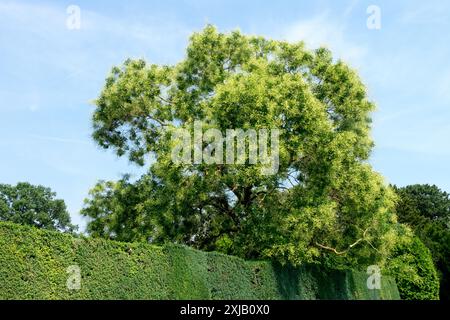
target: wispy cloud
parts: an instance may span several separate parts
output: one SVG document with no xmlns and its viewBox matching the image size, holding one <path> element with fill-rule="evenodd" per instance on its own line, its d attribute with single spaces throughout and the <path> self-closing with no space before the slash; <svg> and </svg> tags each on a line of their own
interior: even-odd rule
<svg viewBox="0 0 450 320">
<path fill-rule="evenodd" d="M 352 42 L 346 37 L 347 29 L 345 23 L 335 20 L 329 13 L 323 13 L 309 19 L 301 20 L 286 27 L 282 32 L 282 37 L 289 41 L 305 41 L 305 44 L 311 49 L 323 46 L 327 47 L 333 51 L 337 57 L 342 59 L 357 67 L 362 65 L 368 49 L 363 45 Z M 347 8 L 348 14 L 350 13 L 353 5 Z"/>
<path fill-rule="evenodd" d="M 444 1 L 431 1 L 429 2 L 424 2 L 418 6 L 410 6 L 410 9 L 405 11 L 401 16 L 400 21 L 405 24 L 414 24 L 425 25 L 430 26 L 438 24 L 443 25 L 448 25 L 450 22 L 448 19 L 448 14 L 450 7 L 449 3 Z"/>
<path fill-rule="evenodd" d="M 175 49 L 185 42 L 190 32 L 188 28 L 175 19 L 149 16 L 145 21 L 137 21 L 129 16 L 109 16 L 93 11 L 81 6 L 81 30 L 69 30 L 66 25 L 68 14 L 64 5 L 58 4 L 37 4 L 5 1 L 0 4 L 0 35 L 10 44 L 3 49 L 7 50 L 11 56 L 22 56 L 22 60 L 37 64 L 51 66 L 64 71 L 71 77 L 84 78 L 90 76 L 98 65 L 98 59 L 115 60 L 124 59 L 130 56 L 143 56 L 150 55 L 166 60 L 175 59 L 180 51 Z M 29 42 L 29 34 L 33 34 L 33 40 Z M 27 38 L 28 44 L 24 43 L 23 38 Z M 24 46 L 31 49 L 24 51 Z"/>
<path fill-rule="evenodd" d="M 352 0 L 349 5 L 345 8 L 343 15 L 346 18 L 348 18 L 351 14 L 355 8 L 359 3 L 361 1 L 357 0 Z"/>
<path fill-rule="evenodd" d="M 81 30 L 68 30 L 66 22 L 69 15 L 66 10 L 67 4 L 56 2 L 27 2 L 0 0 L 0 50 L 1 54 L 0 67 L 2 74 L 0 81 L 0 111 L 21 111 L 34 112 L 51 109 L 86 106 L 89 100 L 93 99 L 102 86 L 105 77 L 112 66 L 120 64 L 127 58 L 143 58 L 153 63 L 174 63 L 181 59 L 190 31 L 184 23 L 171 17 L 154 16 L 151 11 L 146 17 L 137 18 L 131 15 L 122 15 L 118 12 L 96 12 L 94 7 L 89 7 L 89 3 L 80 4 L 81 16 Z M 38 90 L 38 100 L 33 92 Z"/>
<path fill-rule="evenodd" d="M 66 138 L 49 136 L 33 134 L 30 134 L 29 137 L 35 139 L 52 142 L 64 143 L 75 144 L 90 145 L 92 144 L 88 141 L 87 140 L 75 139 Z"/>
</svg>

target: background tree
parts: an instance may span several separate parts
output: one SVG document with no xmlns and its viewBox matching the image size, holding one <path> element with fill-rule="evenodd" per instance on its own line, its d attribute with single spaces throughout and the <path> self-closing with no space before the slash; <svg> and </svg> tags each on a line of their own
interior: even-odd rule
<svg viewBox="0 0 450 320">
<path fill-rule="evenodd" d="M 395 277 L 401 298 L 405 300 L 434 300 L 439 299 L 439 278 L 434 265 L 432 256 L 428 248 L 422 242 L 419 238 L 407 236 L 400 239 L 392 253 L 392 257 L 387 265 L 388 272 Z"/>
<path fill-rule="evenodd" d="M 150 165 L 149 172 L 134 185 L 127 179 L 114 183 L 101 183 L 94 188 L 82 213 L 92 219 L 88 227 L 92 234 L 104 237 L 131 240 L 146 240 L 156 243 L 168 241 L 185 243 L 200 249 L 218 250 L 248 258 L 273 257 L 281 261 L 296 264 L 332 257 L 335 263 L 351 264 L 377 261 L 381 263 L 394 245 L 396 237 L 396 220 L 393 210 L 395 195 L 367 163 L 373 143 L 370 138 L 370 113 L 375 107 L 367 98 L 365 88 L 355 72 L 342 62 L 333 60 L 331 53 L 323 48 L 313 51 L 306 50 L 302 42 L 294 44 L 243 35 L 238 32 L 227 34 L 218 33 L 214 27 L 208 25 L 203 31 L 192 36 L 184 60 L 173 66 L 160 66 L 140 60 L 127 60 L 122 66 L 113 68 L 98 99 L 93 117 L 94 139 L 101 146 L 142 165 L 148 153 L 157 160 Z M 261 165 L 175 164 L 171 160 L 173 130 L 182 127 L 191 131 L 194 120 L 201 120 L 207 127 L 219 129 L 223 133 L 228 129 L 281 129 L 279 171 L 269 176 L 261 174 Z"/>
<path fill-rule="evenodd" d="M 56 194 L 49 189 L 42 186 L 35 186 L 28 183 L 19 183 L 14 186 L 4 184 L 0 184 L 0 221 L 9 221 L 14 223 L 33 226 L 44 229 L 68 232 L 73 232 L 77 228 L 70 222 L 70 216 L 66 209 L 66 206 L 63 200 L 55 199 Z"/>
<path fill-rule="evenodd" d="M 408 225 L 432 253 L 434 262 L 439 272 L 440 280 L 440 299 L 450 300 L 450 230 L 448 222 L 450 219 L 450 198 L 448 193 L 439 189 L 436 185 L 421 185 L 417 184 L 401 188 L 395 187 L 394 188 L 399 197 L 396 209 L 399 221 Z"/>
</svg>

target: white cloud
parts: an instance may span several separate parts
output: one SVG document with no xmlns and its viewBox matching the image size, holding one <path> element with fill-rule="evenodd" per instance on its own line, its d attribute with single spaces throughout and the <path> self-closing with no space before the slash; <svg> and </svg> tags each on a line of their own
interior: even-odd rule
<svg viewBox="0 0 450 320">
<path fill-rule="evenodd" d="M 336 57 L 341 59 L 349 63 L 355 67 L 359 67 L 362 65 L 368 49 L 363 45 L 351 42 L 346 35 L 347 31 L 345 24 L 334 20 L 328 13 L 323 13 L 312 18 L 299 21 L 289 26 L 282 31 L 282 38 L 294 42 L 303 40 L 308 48 L 313 49 L 323 46 L 328 47 L 334 53 Z"/>
</svg>

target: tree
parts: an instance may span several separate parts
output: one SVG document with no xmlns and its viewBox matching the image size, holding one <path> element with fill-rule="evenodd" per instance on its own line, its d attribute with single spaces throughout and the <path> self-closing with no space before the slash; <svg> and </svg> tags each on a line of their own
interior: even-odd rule
<svg viewBox="0 0 450 320">
<path fill-rule="evenodd" d="M 396 246 L 392 253 L 393 257 L 388 264 L 388 272 L 395 277 L 401 298 L 405 300 L 435 300 L 439 299 L 439 278 L 434 265 L 432 256 L 428 248 L 416 237 L 404 237 Z"/>
<path fill-rule="evenodd" d="M 184 243 L 203 250 L 218 250 L 248 258 L 273 257 L 281 261 L 296 264 L 332 256 L 336 261 L 353 264 L 384 260 L 395 242 L 394 194 L 367 163 L 373 143 L 370 138 L 370 113 L 375 107 L 367 98 L 365 88 L 355 72 L 341 61 L 334 61 L 330 52 L 323 48 L 308 52 L 302 42 L 294 44 L 243 35 L 238 32 L 223 34 L 208 25 L 204 30 L 191 36 L 185 60 L 173 66 L 160 66 L 140 60 L 127 60 L 122 66 L 113 68 L 98 99 L 93 117 L 93 138 L 100 146 L 143 166 L 148 153 L 155 159 L 148 171 L 135 185 L 126 178 L 116 183 L 102 182 L 93 189 L 82 213 L 91 218 L 89 229 L 92 234 L 109 238 L 132 240 L 147 240 L 154 243 L 170 241 Z M 202 133 L 212 128 L 223 134 L 229 129 L 280 131 L 276 169 L 272 174 L 264 173 L 265 164 L 250 162 L 251 148 L 245 148 L 245 163 L 173 162 L 174 136 L 181 127 L 193 135 L 196 121 L 202 121 Z M 225 141 L 213 139 L 203 142 L 199 149 L 220 157 L 217 147 L 222 147 Z M 216 148 L 209 149 L 214 140 Z M 193 156 L 190 150 L 184 155 Z"/>
<path fill-rule="evenodd" d="M 394 187 L 396 192 L 401 196 L 402 207 L 399 207 L 400 219 L 407 223 L 419 216 L 423 219 L 427 219 L 430 221 L 440 221 L 446 224 L 450 218 L 450 195 L 446 192 L 441 190 L 435 185 L 424 184 L 424 185 L 417 184 L 411 185 L 402 188 Z"/>
<path fill-rule="evenodd" d="M 90 199 L 85 199 L 85 207 L 81 213 L 94 219 L 88 225 L 87 231 L 94 237 L 111 238 L 118 241 L 149 241 L 150 235 L 156 236 L 154 230 L 148 228 L 157 224 L 149 222 L 150 216 L 146 213 L 150 213 L 152 209 L 151 202 L 155 200 L 152 194 L 156 187 L 145 175 L 140 181 L 134 183 L 130 182 L 130 177 L 127 175 L 117 182 L 105 181 L 99 181 L 95 187 L 90 192 Z"/>
<path fill-rule="evenodd" d="M 435 185 L 416 185 L 407 186 L 402 188 L 394 187 L 399 199 L 396 208 L 399 221 L 408 225 L 432 253 L 433 260 L 439 272 L 440 278 L 440 299 L 445 300 L 450 300 L 450 229 L 448 223 L 450 220 L 450 197 L 448 193 L 441 190 Z"/>
<path fill-rule="evenodd" d="M 4 184 L 0 184 L 0 221 L 8 221 L 19 224 L 29 225 L 48 230 L 56 230 L 66 232 L 73 232 L 77 228 L 70 222 L 70 216 L 66 209 L 66 206 L 63 200 L 55 199 L 56 194 L 49 189 L 42 186 L 35 186 L 28 183 L 19 183 L 15 186 Z"/>
</svg>

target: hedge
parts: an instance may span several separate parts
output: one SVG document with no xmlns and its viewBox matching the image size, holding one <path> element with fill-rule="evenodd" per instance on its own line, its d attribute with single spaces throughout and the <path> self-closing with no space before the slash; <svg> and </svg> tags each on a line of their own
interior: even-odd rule
<svg viewBox="0 0 450 320">
<path fill-rule="evenodd" d="M 266 261 L 245 261 L 239 258 L 216 253 L 208 253 L 176 245 L 168 245 L 160 247 L 142 243 L 123 243 L 107 240 L 75 237 L 65 234 L 9 223 L 0 222 L 0 299 L 399 299 L 397 287 L 391 278 L 383 276 L 381 290 L 369 290 L 366 285 L 367 275 L 363 272 L 351 271 L 323 270 L 313 266 L 306 266 L 299 268 L 281 267 Z M 68 267 L 75 265 L 80 268 L 81 280 L 81 288 L 77 290 L 67 289 Z"/>
</svg>

